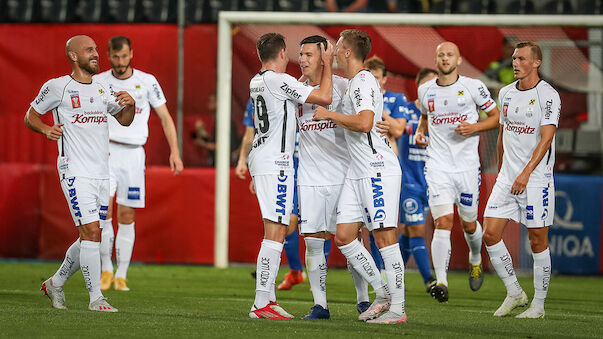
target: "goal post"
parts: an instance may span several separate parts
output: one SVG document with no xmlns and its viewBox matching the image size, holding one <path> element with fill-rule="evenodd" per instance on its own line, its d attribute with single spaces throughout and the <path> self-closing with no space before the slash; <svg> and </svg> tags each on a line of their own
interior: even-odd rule
<svg viewBox="0 0 603 339">
<path fill-rule="evenodd" d="M 357 13 L 303 13 L 281 12 L 232 12 L 224 11 L 219 13 L 218 24 L 218 46 L 217 93 L 216 140 L 217 144 L 216 155 L 214 266 L 225 269 L 229 262 L 228 258 L 230 178 L 230 143 L 231 109 L 233 45 L 232 33 L 233 25 L 306 25 L 328 26 L 332 25 L 407 26 L 459 26 L 552 27 L 557 26 L 590 28 L 600 33 L 603 19 L 598 15 L 486 15 L 444 14 L 379 14 Z M 600 76 L 601 63 L 597 65 Z"/>
</svg>

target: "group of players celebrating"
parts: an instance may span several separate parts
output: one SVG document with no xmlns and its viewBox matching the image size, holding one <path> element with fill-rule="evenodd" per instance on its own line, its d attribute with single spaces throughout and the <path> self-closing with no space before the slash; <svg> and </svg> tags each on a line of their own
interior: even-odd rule
<svg viewBox="0 0 603 339">
<path fill-rule="evenodd" d="M 554 137 L 561 110 L 559 94 L 537 74 L 543 58 L 539 46 L 531 42 L 518 43 L 512 58 L 516 81 L 500 90 L 499 101 L 502 113 L 482 81 L 458 75 L 458 68 L 462 60 L 458 46 L 448 41 L 437 46 L 435 60 L 437 70 L 424 69 L 417 76 L 418 100 L 396 106 L 398 97 L 384 90 L 385 67 L 379 59 L 366 59 L 371 49 L 371 38 L 363 30 L 343 30 L 335 46 L 322 36 L 311 36 L 301 40 L 299 58 L 303 78 L 298 80 L 284 73 L 289 60 L 284 37 L 277 33 L 264 34 L 255 43 L 262 69 L 250 82 L 254 137 L 245 155 L 264 222 L 264 236 L 257 259 L 255 299 L 249 314 L 250 318 L 293 319 L 276 301 L 275 284 L 294 203 L 299 204 L 299 231 L 304 237 L 306 248 L 306 269 L 315 304 L 305 319 L 330 319 L 326 293 L 327 265 L 324 248 L 333 233 L 335 243 L 346 258 L 357 290 L 359 319 L 370 323 L 387 324 L 405 323 L 404 273 L 405 263 L 411 254 L 415 257 L 429 293 L 440 302 L 448 301 L 447 271 L 451 253 L 450 237 L 456 204 L 469 250 L 470 288 L 477 292 L 483 283 L 481 248 L 484 241 L 491 263 L 507 288 L 507 297 L 493 315 L 506 317 L 514 308 L 528 305 L 528 298 L 517 281 L 511 258 L 502 240 L 503 230 L 511 219 L 527 226 L 534 259 L 534 296 L 530 307 L 517 318 L 543 318 L 551 267 L 547 233 L 554 216 Z M 497 144 L 499 175 L 486 207 L 483 229 L 477 220 L 480 178 L 477 132 L 493 129 L 500 128 Z M 424 234 L 426 196 L 435 224 L 431 250 L 435 279 L 431 276 Z M 376 248 L 372 255 L 358 238 L 361 227 L 367 227 Z M 296 129 L 299 134 L 299 160 L 297 179 L 293 160 L 296 149 Z M 332 74 L 333 57 L 346 78 Z M 373 287 L 376 296 L 372 303 L 368 302 L 367 283 Z M 403 235 L 398 240 L 396 229 L 399 222 L 406 225 Z M 488 116 L 480 121 L 480 109 Z M 293 201 L 297 189 L 298 202 Z"/>
</svg>

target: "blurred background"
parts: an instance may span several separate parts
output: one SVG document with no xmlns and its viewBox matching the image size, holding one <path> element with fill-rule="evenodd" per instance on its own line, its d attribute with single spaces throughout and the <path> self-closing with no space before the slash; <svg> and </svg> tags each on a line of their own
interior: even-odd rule
<svg viewBox="0 0 603 339">
<path fill-rule="evenodd" d="M 278 31 L 287 38 L 290 63 L 287 72 L 296 77 L 301 74 L 297 63 L 298 43 L 305 36 L 319 33 L 335 41 L 343 29 L 354 27 L 366 30 L 373 41 L 372 54 L 384 59 L 388 72 L 387 89 L 405 94 L 410 101 L 416 98 L 415 74 L 421 67 L 434 67 L 434 46 L 448 39 L 458 44 L 465 60 L 460 69 L 461 74 L 482 79 L 496 98 L 499 88 L 509 83 L 510 53 L 515 42 L 532 39 L 542 46 L 544 54 L 542 76 L 557 88 L 562 97 L 562 114 L 557 136 L 556 189 L 557 212 L 551 238 L 554 270 L 571 274 L 600 274 L 603 270 L 601 257 L 603 192 L 602 161 L 603 138 L 602 31 L 603 21 L 601 0 L 339 0 L 184 0 L 0 0 L 0 116 L 5 130 L 0 135 L 0 220 L 0 257 L 19 258 L 60 259 L 76 234 L 57 180 L 56 167 L 57 145 L 25 128 L 23 121 L 24 113 L 44 82 L 71 72 L 64 55 L 64 44 L 69 37 L 78 34 L 90 35 L 98 44 L 102 72 L 110 68 L 107 56 L 107 40 L 116 34 L 131 37 L 134 54 L 132 66 L 155 75 L 167 98 L 168 109 L 179 127 L 185 171 L 175 179 L 166 167 L 169 151 L 158 117 L 152 113 L 149 123 L 150 135 L 145 147 L 147 156 L 147 208 L 137 212 L 137 239 L 132 260 L 141 262 L 213 264 L 215 171 L 214 167 L 218 28 L 216 24 L 220 11 L 254 11 L 395 13 L 438 14 L 445 16 L 465 14 L 524 14 L 547 19 L 549 23 L 543 26 L 456 26 L 403 26 L 311 25 L 236 25 L 232 27 L 231 165 L 236 164 L 243 127 L 243 114 L 248 98 L 248 82 L 260 67 L 255 50 L 255 41 L 263 32 Z M 261 219 L 255 198 L 248 190 L 248 180 L 236 180 L 231 170 L 229 256 L 230 262 L 254 262 L 262 234 Z M 497 130 L 479 135 L 483 176 L 481 205 L 485 204 L 496 174 L 495 146 Z M 531 256 L 521 226 L 508 227 L 505 240 L 519 267 L 531 268 Z M 600 27 L 555 26 L 556 19 L 573 14 L 601 20 Z M 461 231 L 453 235 L 453 247 L 458 247 L 459 254 L 451 260 L 451 267 L 466 268 L 467 252 Z M 346 265 L 340 253 L 335 250 L 330 260 L 332 265 Z M 179 6 L 184 6 L 184 16 L 178 17 Z M 200 134 L 206 135 L 208 140 L 199 141 Z M 184 70 L 179 75 L 179 59 Z M 50 124 L 52 119 L 48 114 L 45 121 Z"/>
</svg>

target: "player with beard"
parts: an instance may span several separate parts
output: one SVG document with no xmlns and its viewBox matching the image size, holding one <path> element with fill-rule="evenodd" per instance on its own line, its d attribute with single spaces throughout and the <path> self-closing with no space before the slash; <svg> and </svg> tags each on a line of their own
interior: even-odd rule
<svg viewBox="0 0 603 339">
<path fill-rule="evenodd" d="M 540 78 L 538 70 L 542 62 L 542 53 L 540 47 L 532 42 L 522 42 L 517 44 L 512 56 L 514 75 L 516 81 L 500 90 L 499 101 L 503 108 L 497 146 L 499 173 L 486 207 L 484 225 L 484 241 L 493 266 L 506 287 L 507 295 L 503 303 L 495 312 L 494 316 L 507 316 L 514 308 L 527 305 L 528 301 L 527 296 L 519 284 L 514 271 L 511 257 L 502 239 L 502 233 L 511 218 L 527 227 L 533 259 L 533 274 L 534 297 L 529 308 L 516 318 L 543 318 L 545 314 L 544 305 L 549 285 L 551 273 L 551 259 L 548 244 L 548 231 L 553 222 L 555 211 L 555 196 L 553 174 L 555 158 L 555 134 L 561 111 L 561 103 L 559 94 L 552 86 Z"/>
<path fill-rule="evenodd" d="M 332 98 L 332 76 L 331 67 L 333 55 L 333 47 L 330 43 L 321 56 L 324 66 L 320 88 L 315 89 L 303 84 L 284 72 L 289 61 L 283 36 L 277 33 L 268 33 L 261 36 L 256 43 L 257 52 L 262 65 L 259 73 L 254 76 L 250 82 L 250 94 L 254 108 L 254 126 L 256 133 L 248 159 L 248 165 L 254 184 L 264 224 L 264 236 L 257 259 L 256 293 L 253 305 L 249 313 L 250 318 L 289 319 L 293 317 L 276 303 L 274 285 L 279 267 L 281 254 L 292 210 L 294 183 L 293 155 L 295 142 L 297 105 L 307 103 L 322 105 L 330 105 Z"/>
<path fill-rule="evenodd" d="M 437 281 L 430 294 L 440 302 L 448 302 L 448 288 L 447 273 L 451 252 L 450 236 L 453 225 L 454 203 L 457 207 L 466 240 L 470 251 L 469 256 L 470 271 L 469 284 L 473 291 L 478 291 L 483 282 L 483 276 L 481 259 L 482 229 L 477 220 L 480 178 L 480 166 L 478 150 L 479 137 L 478 132 L 496 128 L 500 111 L 482 81 L 458 75 L 458 66 L 463 62 L 458 48 L 453 42 L 444 42 L 437 46 L 435 60 L 438 71 L 438 77 L 421 85 L 418 90 L 418 99 L 422 113 L 415 137 L 416 144 L 421 147 L 427 147 L 428 159 L 425 165 L 429 196 L 428 201 L 435 223 L 435 229 L 431 245 L 433 265 Z M 478 107 L 489 116 L 480 122 Z M 424 136 L 429 130 L 429 142 Z"/>
<path fill-rule="evenodd" d="M 81 268 L 90 298 L 89 310 L 105 312 L 117 312 L 117 309 L 108 304 L 100 289 L 100 254 L 101 226 L 98 220 L 104 220 L 107 215 L 109 193 L 109 168 L 108 164 L 109 146 L 108 119 L 114 119 L 124 126 L 130 125 L 134 118 L 135 100 L 125 91 L 115 92 L 94 80 L 91 76 L 99 71 L 99 58 L 95 42 L 88 36 L 78 35 L 67 40 L 65 51 L 72 68 L 72 74 L 48 80 L 42 87 L 25 116 L 25 125 L 34 131 L 45 135 L 50 141 L 57 141 L 59 153 L 57 160 L 57 166 L 61 187 L 68 203 L 70 213 L 78 230 L 79 237 L 67 250 L 65 258 L 58 271 L 43 283 L 41 289 L 51 299 L 53 308 L 66 309 L 63 286 L 67 279 Z M 55 125 L 50 126 L 44 123 L 40 116 L 52 110 Z"/>
<path fill-rule="evenodd" d="M 382 120 L 383 100 L 379 84 L 371 72 L 365 69 L 363 64 L 371 48 L 371 40 L 366 32 L 359 30 L 344 30 L 340 35 L 336 48 L 337 65 L 343 69 L 350 80 L 342 101 L 341 112 L 334 112 L 320 106 L 316 110 L 313 120 L 333 122 L 343 128 L 350 161 L 337 207 L 337 217 L 336 244 L 349 262 L 373 287 L 376 293 L 376 298 L 369 308 L 358 317 L 359 320 L 382 324 L 405 323 L 407 319 L 404 306 L 404 266 L 396 235 L 401 179 L 401 171 L 399 163 L 385 136 L 381 136 L 377 129 L 377 122 Z M 357 238 L 363 224 L 372 231 L 384 261 L 387 280 L 387 285 L 383 280 L 370 253 Z"/>
<path fill-rule="evenodd" d="M 109 119 L 110 156 L 109 161 L 111 178 L 110 183 L 110 197 L 107 220 L 102 220 L 101 260 L 102 264 L 101 289 L 108 290 L 112 282 L 115 290 L 130 291 L 125 281 L 132 254 L 135 237 L 134 225 L 136 208 L 143 208 L 145 204 L 145 152 L 143 146 L 148 138 L 148 123 L 151 105 L 159 117 L 170 149 L 169 164 L 175 176 L 182 172 L 183 166 L 177 143 L 177 134 L 174 123 L 167 109 L 165 97 L 158 82 L 154 76 L 134 68 L 130 65 L 133 55 L 130 39 L 124 36 L 113 36 L 108 43 L 108 54 L 112 69 L 94 76 L 95 80 L 107 87 L 116 91 L 127 91 L 135 97 L 137 104 L 135 118 L 131 125 L 127 127 L 120 125 L 113 119 Z M 112 222 L 113 200 L 116 195 L 118 231 L 115 237 Z M 112 257 L 114 239 L 117 264 L 114 280 Z"/>
</svg>

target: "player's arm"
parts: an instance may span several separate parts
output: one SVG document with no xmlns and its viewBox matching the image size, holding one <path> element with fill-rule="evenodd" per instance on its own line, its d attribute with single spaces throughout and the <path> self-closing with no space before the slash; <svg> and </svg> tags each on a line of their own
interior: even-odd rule
<svg viewBox="0 0 603 339">
<path fill-rule="evenodd" d="M 172 118 L 167 108 L 166 104 L 164 104 L 154 108 L 155 112 L 159 116 L 165 136 L 169 146 L 170 150 L 169 162 L 171 170 L 174 174 L 176 176 L 182 172 L 183 168 L 183 163 L 180 154 L 177 141 L 177 134 L 175 126 Z"/>
<path fill-rule="evenodd" d="M 115 102 L 123 108 L 116 114 L 114 116 L 119 123 L 124 126 L 129 126 L 132 122 L 134 118 L 135 108 L 135 101 L 130 95 L 127 91 L 120 91 L 114 93 L 115 98 Z"/>
<path fill-rule="evenodd" d="M 557 127 L 554 125 L 544 125 L 540 127 L 541 139 L 535 148 L 530 159 L 522 171 L 515 180 L 511 188 L 511 193 L 516 195 L 524 192 L 530 176 L 532 172 L 538 165 L 545 155 L 549 152 Z"/>
<path fill-rule="evenodd" d="M 319 105 L 324 106 L 331 104 L 332 100 L 332 91 L 333 86 L 332 81 L 332 73 L 333 53 L 334 49 L 333 45 L 329 42 L 327 42 L 326 50 L 323 50 L 323 45 L 319 44 L 319 49 L 321 52 L 321 59 L 323 63 L 323 70 L 321 79 L 320 88 L 316 88 L 311 91 L 307 98 L 305 102 Z"/>
<path fill-rule="evenodd" d="M 30 129 L 35 132 L 46 135 L 47 139 L 52 141 L 56 141 L 62 136 L 63 132 L 61 128 L 62 124 L 57 124 L 50 126 L 43 122 L 40 114 L 34 110 L 31 106 L 26 113 L 24 119 L 25 125 Z"/>
<path fill-rule="evenodd" d="M 428 131 L 428 117 L 427 115 L 422 113 L 420 117 L 419 122 L 416 133 L 415 134 L 415 141 L 417 145 L 418 146 L 423 148 L 427 146 L 428 144 L 426 137 L 425 137 Z"/>
<path fill-rule="evenodd" d="M 250 153 L 254 135 L 254 127 L 246 126 L 244 135 L 243 136 L 240 149 L 239 157 L 235 171 L 238 178 L 242 179 L 246 179 L 246 173 L 248 169 L 247 162 L 248 154 Z"/>
<path fill-rule="evenodd" d="M 320 105 L 316 110 L 312 120 L 318 121 L 323 120 L 329 120 L 334 122 L 338 125 L 349 130 L 366 133 L 370 132 L 373 126 L 374 111 L 368 110 L 363 110 L 355 115 L 347 115 L 337 112 L 330 111 Z"/>
<path fill-rule="evenodd" d="M 500 124 L 498 137 L 497 140 L 497 158 L 498 160 L 497 165 L 498 169 L 497 173 L 499 173 L 502 165 L 503 156 L 504 152 L 503 143 L 503 139 L 504 125 Z"/>
<path fill-rule="evenodd" d="M 489 116 L 485 119 L 477 122 L 473 124 L 468 123 L 464 121 L 459 124 L 455 130 L 459 135 L 465 136 L 482 131 L 484 131 L 496 128 L 499 124 L 499 118 L 500 112 L 497 106 L 485 113 Z"/>
</svg>

